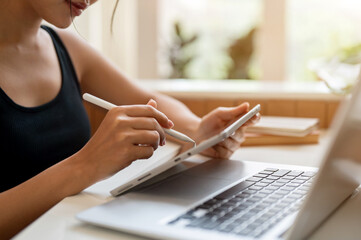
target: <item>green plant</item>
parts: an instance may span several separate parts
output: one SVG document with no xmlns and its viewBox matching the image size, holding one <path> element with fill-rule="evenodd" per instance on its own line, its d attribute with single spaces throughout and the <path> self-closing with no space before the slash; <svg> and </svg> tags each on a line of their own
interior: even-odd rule
<svg viewBox="0 0 361 240">
<path fill-rule="evenodd" d="M 344 48 L 339 51 L 337 55 L 339 56 L 340 61 L 345 63 L 352 64 L 360 64 L 361 62 L 361 43 L 347 47 Z"/>
<path fill-rule="evenodd" d="M 252 28 L 246 35 L 241 37 L 237 39 L 229 46 L 228 51 L 229 56 L 232 60 L 232 64 L 228 70 L 228 79 L 250 79 L 249 71 L 251 59 L 254 51 L 254 36 L 257 28 Z"/>
<path fill-rule="evenodd" d="M 187 72 L 187 68 L 191 62 L 195 59 L 195 55 L 191 48 L 197 40 L 199 35 L 193 34 L 189 36 L 185 33 L 184 28 L 180 23 L 181 22 L 176 21 L 173 26 L 174 33 L 172 38 L 173 38 L 172 44 L 169 49 L 168 58 L 169 58 L 169 62 L 172 68 L 171 74 L 170 74 L 169 78 L 188 78 Z"/>
</svg>

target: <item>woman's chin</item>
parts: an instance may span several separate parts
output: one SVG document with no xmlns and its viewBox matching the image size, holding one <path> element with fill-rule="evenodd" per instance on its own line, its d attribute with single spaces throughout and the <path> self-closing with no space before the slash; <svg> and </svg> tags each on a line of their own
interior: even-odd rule
<svg viewBox="0 0 361 240">
<path fill-rule="evenodd" d="M 47 22 L 58 28 L 64 29 L 69 27 L 72 23 L 72 19 L 68 18 L 70 19 L 67 21 L 49 21 Z"/>
</svg>

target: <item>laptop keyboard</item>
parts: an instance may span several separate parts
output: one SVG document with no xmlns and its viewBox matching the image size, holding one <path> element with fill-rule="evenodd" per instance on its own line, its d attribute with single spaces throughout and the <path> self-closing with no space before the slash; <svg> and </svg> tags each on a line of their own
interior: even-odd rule
<svg viewBox="0 0 361 240">
<path fill-rule="evenodd" d="M 211 199 L 193 208 L 184 214 L 169 222 L 168 224 L 190 228 L 198 228 L 251 237 L 256 238 L 260 237 L 283 219 L 298 210 L 313 180 L 315 172 L 292 171 L 283 169 L 268 168 L 264 170 L 227 190 Z"/>
</svg>

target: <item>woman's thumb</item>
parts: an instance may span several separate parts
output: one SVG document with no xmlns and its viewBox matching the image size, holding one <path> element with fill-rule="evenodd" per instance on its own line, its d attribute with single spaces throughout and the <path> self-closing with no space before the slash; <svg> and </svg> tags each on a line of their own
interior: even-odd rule
<svg viewBox="0 0 361 240">
<path fill-rule="evenodd" d="M 153 106 L 151 107 L 157 108 L 157 104 L 155 100 L 154 99 L 150 99 L 147 104 L 148 105 Z"/>
<path fill-rule="evenodd" d="M 239 105 L 240 106 L 234 107 L 231 111 L 231 112 L 235 118 L 236 117 L 242 115 L 249 111 L 249 108 L 250 106 L 248 102 L 245 102 Z"/>
</svg>

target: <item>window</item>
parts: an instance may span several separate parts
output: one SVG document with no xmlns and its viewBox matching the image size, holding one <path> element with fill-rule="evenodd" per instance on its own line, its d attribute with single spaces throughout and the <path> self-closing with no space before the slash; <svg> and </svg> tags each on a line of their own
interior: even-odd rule
<svg viewBox="0 0 361 240">
<path fill-rule="evenodd" d="M 345 59 L 354 56 L 353 60 L 359 63 L 361 59 L 357 56 L 360 51 L 361 37 L 361 28 L 360 30 L 361 17 L 360 13 L 361 9 L 361 2 L 357 0 L 288 0 L 287 9 L 287 36 L 288 40 L 287 45 L 287 57 L 288 61 L 287 72 L 287 79 L 299 81 L 305 81 L 315 80 L 316 77 L 309 68 L 311 63 L 320 59 L 331 59 L 336 56 Z"/>
<path fill-rule="evenodd" d="M 262 4 L 260 0 L 183 0 L 159 0 L 159 72 L 162 77 L 209 79 L 240 78 L 259 78 L 259 65 L 256 54 L 256 47 L 254 43 L 256 32 L 259 27 L 260 23 Z M 235 64 L 242 68 L 248 68 L 243 71 L 236 71 Z"/>
<path fill-rule="evenodd" d="M 113 35 L 110 34 L 110 18 L 115 0 L 98 1 L 87 14 L 76 21 L 79 32 L 87 40 L 110 58 L 132 78 L 166 78 L 173 77 L 207 79 L 237 78 L 241 76 L 252 79 L 306 81 L 314 81 L 317 77 L 309 68 L 318 59 L 329 59 L 335 56 L 345 59 L 360 62 L 357 57 L 361 47 L 361 30 L 359 30 L 361 4 L 360 0 L 197 0 L 121 0 L 117 12 Z M 232 49 L 235 57 L 230 53 L 231 46 L 238 41 L 242 42 L 238 46 L 241 52 L 237 55 L 237 48 Z M 240 57 L 236 65 L 247 69 L 232 70 L 236 57 Z M 252 37 L 252 53 L 246 51 Z M 183 39 L 183 43 L 177 39 L 176 28 Z M 256 29 L 253 36 L 247 35 Z M 179 52 L 179 46 L 183 46 Z"/>
</svg>

